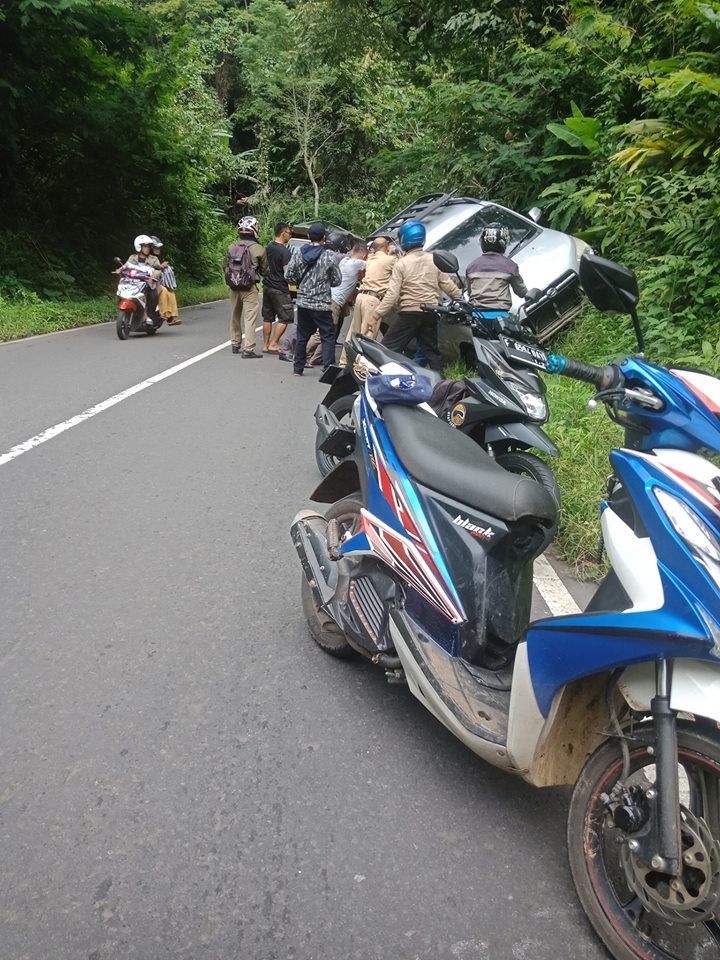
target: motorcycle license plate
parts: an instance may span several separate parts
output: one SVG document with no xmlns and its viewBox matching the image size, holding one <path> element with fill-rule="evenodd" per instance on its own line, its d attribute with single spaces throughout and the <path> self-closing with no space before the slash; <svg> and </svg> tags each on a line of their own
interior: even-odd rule
<svg viewBox="0 0 720 960">
<path fill-rule="evenodd" d="M 511 360 L 542 369 L 546 369 L 547 363 L 547 355 L 545 351 L 534 344 L 530 344 L 502 335 L 501 339 L 506 349 L 508 358 Z"/>
</svg>

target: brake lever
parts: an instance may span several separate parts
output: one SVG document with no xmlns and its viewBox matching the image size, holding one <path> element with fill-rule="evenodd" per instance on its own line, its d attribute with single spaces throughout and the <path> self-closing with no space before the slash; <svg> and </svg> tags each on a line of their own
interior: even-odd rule
<svg viewBox="0 0 720 960">
<path fill-rule="evenodd" d="M 639 405 L 658 411 L 664 408 L 664 402 L 650 391 L 643 388 L 625 388 L 623 392 L 625 399 L 636 402 Z"/>
</svg>

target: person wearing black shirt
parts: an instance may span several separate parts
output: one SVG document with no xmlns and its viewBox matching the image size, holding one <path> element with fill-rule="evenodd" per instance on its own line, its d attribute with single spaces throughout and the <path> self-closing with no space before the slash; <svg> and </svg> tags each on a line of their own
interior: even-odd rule
<svg viewBox="0 0 720 960">
<path fill-rule="evenodd" d="M 283 221 L 276 223 L 274 230 L 275 240 L 266 246 L 269 268 L 269 272 L 264 279 L 262 311 L 264 348 L 265 352 L 279 353 L 279 342 L 287 326 L 293 319 L 294 309 L 285 274 L 285 270 L 292 256 L 288 246 L 291 235 L 291 229 L 289 224 Z M 272 332 L 273 322 L 277 319 L 274 333 Z"/>
</svg>

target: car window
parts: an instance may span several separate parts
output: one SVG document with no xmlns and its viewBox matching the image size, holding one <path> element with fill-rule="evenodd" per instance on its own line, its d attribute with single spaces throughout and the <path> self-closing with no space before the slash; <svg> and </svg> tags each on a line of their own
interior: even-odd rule
<svg viewBox="0 0 720 960">
<path fill-rule="evenodd" d="M 449 232 L 440 240 L 428 249 L 442 249 L 454 253 L 458 259 L 461 273 L 464 273 L 468 265 L 481 254 L 480 235 L 483 227 L 493 222 L 499 222 L 508 227 L 510 231 L 510 242 L 505 253 L 509 256 L 527 239 L 539 231 L 525 221 L 504 209 L 488 204 Z"/>
</svg>

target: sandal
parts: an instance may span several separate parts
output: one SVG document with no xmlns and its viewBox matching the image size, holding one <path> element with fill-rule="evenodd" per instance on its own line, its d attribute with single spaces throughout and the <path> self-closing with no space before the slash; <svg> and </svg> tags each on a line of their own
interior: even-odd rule
<svg viewBox="0 0 720 960">
<path fill-rule="evenodd" d="M 174 318 L 172 318 L 167 320 L 168 325 L 173 325 L 171 326 L 183 324 L 182 323 L 183 321 L 178 317 Z"/>
</svg>

